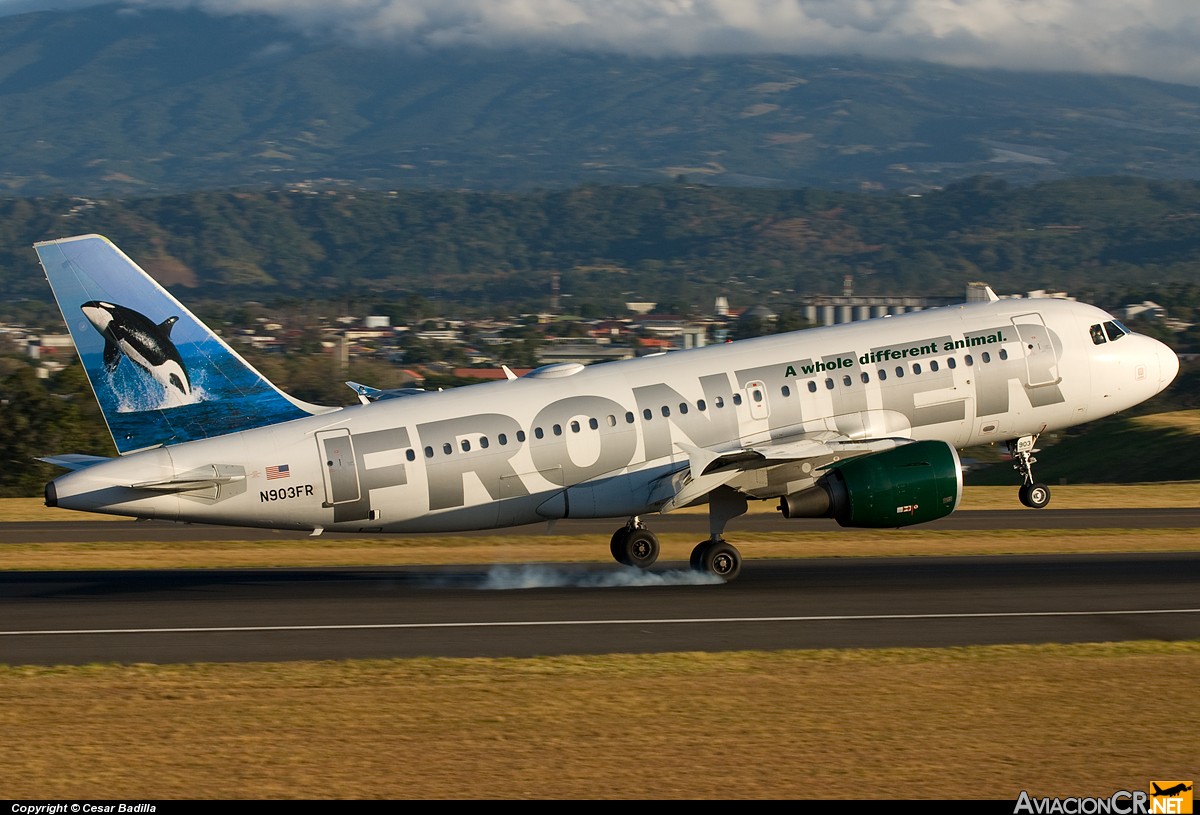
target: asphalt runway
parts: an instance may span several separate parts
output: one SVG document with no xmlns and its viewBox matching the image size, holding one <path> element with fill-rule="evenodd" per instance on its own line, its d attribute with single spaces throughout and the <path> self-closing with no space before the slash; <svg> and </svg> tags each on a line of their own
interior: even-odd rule
<svg viewBox="0 0 1200 815">
<path fill-rule="evenodd" d="M 156 521 L 82 520 L 78 521 L 18 522 L 0 523 L 0 543 L 22 543 L 112 541 L 210 541 L 303 538 L 306 532 L 267 530 Z M 924 529 L 974 530 L 1015 528 L 1080 529 L 1200 528 L 1200 507 L 1183 508 L 1129 508 L 1064 510 L 1060 509 L 964 510 L 920 527 Z M 786 519 L 777 513 L 752 513 L 732 520 L 725 535 L 734 544 L 740 532 L 778 532 L 831 531 L 841 529 L 835 521 L 819 519 Z M 698 540 L 708 536 L 707 515 L 694 513 L 642 516 L 643 522 L 657 533 L 687 532 L 696 534 Z M 618 519 L 556 521 L 553 528 L 555 534 L 609 536 L 622 522 Z M 453 535 L 545 534 L 547 523 Z M 380 537 L 379 533 L 327 533 L 325 537 Z M 442 532 L 408 537 L 442 537 Z"/>
<path fill-rule="evenodd" d="M 535 655 L 919 646 L 1200 638 L 1200 552 L 1055 556 L 750 560 L 733 584 L 710 584 L 678 563 L 662 563 L 646 574 L 613 564 L 462 567 L 0 573 L 0 662 L 46 664 L 231 661 L 451 656 L 526 657 Z"/>
</svg>

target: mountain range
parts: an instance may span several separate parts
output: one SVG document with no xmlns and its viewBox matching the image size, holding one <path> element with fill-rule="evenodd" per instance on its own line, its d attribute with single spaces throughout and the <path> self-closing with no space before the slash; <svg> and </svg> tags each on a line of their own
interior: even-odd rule
<svg viewBox="0 0 1200 815">
<path fill-rule="evenodd" d="M 0 17 L 0 195 L 137 196 L 207 189 L 307 187 L 521 190 L 570 187 L 583 183 L 641 183 L 679 178 L 716 185 L 919 192 L 984 172 L 1017 184 L 1089 175 L 1129 175 L 1161 179 L 1200 178 L 1200 88 L 1124 77 L 975 70 L 847 57 L 806 58 L 779 56 L 646 58 L 587 52 L 448 48 L 437 50 L 362 45 L 294 30 L 267 16 L 216 16 L 189 9 L 153 9 L 112 5 Z"/>
</svg>

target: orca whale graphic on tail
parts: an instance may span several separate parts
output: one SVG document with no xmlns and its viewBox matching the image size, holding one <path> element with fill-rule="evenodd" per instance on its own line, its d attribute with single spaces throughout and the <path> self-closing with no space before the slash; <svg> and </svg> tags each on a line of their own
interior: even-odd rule
<svg viewBox="0 0 1200 815">
<path fill-rule="evenodd" d="M 65 319 L 118 451 L 123 454 L 146 448 L 208 438 L 338 409 L 313 405 L 294 399 L 272 384 L 106 238 L 95 234 L 36 243 L 34 247 Z M 133 364 L 120 364 L 123 356 Z"/>
<path fill-rule="evenodd" d="M 178 350 L 170 338 L 171 327 L 179 320 L 177 316 L 170 317 L 157 325 L 140 313 L 126 307 L 100 301 L 90 301 L 81 305 L 81 311 L 106 340 L 103 355 L 104 368 L 109 373 L 114 373 L 123 355 L 135 363 L 166 388 L 173 390 L 183 397 L 191 394 L 191 382 Z"/>
</svg>

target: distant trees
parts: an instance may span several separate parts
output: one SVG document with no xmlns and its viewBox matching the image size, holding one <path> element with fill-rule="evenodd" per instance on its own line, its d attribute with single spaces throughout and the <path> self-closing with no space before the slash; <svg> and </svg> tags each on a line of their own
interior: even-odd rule
<svg viewBox="0 0 1200 815">
<path fill-rule="evenodd" d="M 849 274 L 858 293 L 958 294 L 971 280 L 984 279 L 1000 293 L 1040 288 L 1177 290 L 1195 309 L 1195 280 L 1200 279 L 1200 183 L 1116 178 L 1075 179 L 1020 188 L 982 176 L 918 196 L 706 187 L 678 182 L 637 187 L 588 185 L 574 189 L 517 194 L 432 191 L 291 193 L 287 192 L 218 192 L 98 202 L 82 208 L 68 198 L 0 199 L 0 284 L 9 295 L 0 306 L 0 318 L 54 314 L 29 244 L 50 235 L 102 231 L 166 284 L 207 299 L 276 301 L 289 298 L 329 310 L 335 304 L 387 305 L 398 322 L 451 312 L 496 314 L 548 309 L 553 275 L 559 274 L 562 295 L 596 313 L 614 314 L 626 300 L 657 300 L 681 312 L 707 309 L 720 293 L 748 304 L 770 300 L 775 309 L 802 295 L 838 293 Z"/>
<path fill-rule="evenodd" d="M 78 363 L 69 366 L 48 381 L 39 379 L 34 368 L 23 361 L 4 366 L 7 372 L 0 376 L 0 497 L 38 495 L 47 481 L 64 472 L 59 468 L 37 461 L 37 457 L 65 453 L 82 453 L 111 456 L 116 454 L 105 424 L 82 369 Z"/>
</svg>

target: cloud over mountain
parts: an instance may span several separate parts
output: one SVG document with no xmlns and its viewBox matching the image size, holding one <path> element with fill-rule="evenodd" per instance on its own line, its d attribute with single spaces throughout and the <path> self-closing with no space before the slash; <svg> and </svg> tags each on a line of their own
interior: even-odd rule
<svg viewBox="0 0 1200 815">
<path fill-rule="evenodd" d="M 840 0 L 138 0 L 138 6 L 191 5 L 216 14 L 257 13 L 280 17 L 313 33 L 330 32 L 363 40 L 429 47 L 473 44 L 488 47 L 537 46 L 663 56 L 734 53 L 817 54 L 858 54 L 874 58 L 917 59 L 962 66 L 1127 74 L 1200 85 L 1200 7 L 1192 0 L 1003 0 Z"/>
<path fill-rule="evenodd" d="M 678 56 L 724 54 L 859 55 L 874 58 L 916 59 L 959 66 L 1122 74 L 1200 85 L 1200 7 L 1192 0 L 922 0 L 554 0 L 126 0 L 128 8 L 199 8 L 213 14 L 262 14 L 279 18 L 314 35 L 342 36 L 364 42 L 426 48 L 453 46 L 560 48 L 651 56 Z M 89 0 L 0 0 L 0 13 L 87 5 Z"/>
</svg>

